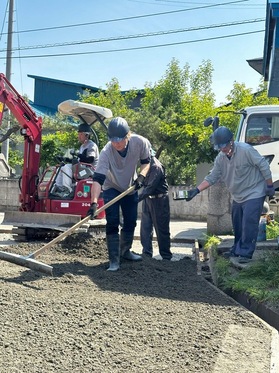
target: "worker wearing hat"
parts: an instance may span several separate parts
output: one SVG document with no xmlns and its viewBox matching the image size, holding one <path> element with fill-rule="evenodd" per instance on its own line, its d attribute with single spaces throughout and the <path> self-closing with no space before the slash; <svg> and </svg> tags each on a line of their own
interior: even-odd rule
<svg viewBox="0 0 279 373">
<path fill-rule="evenodd" d="M 221 180 L 224 182 L 232 196 L 233 200 L 232 205 L 232 221 L 234 233 L 234 244 L 229 254 L 231 256 L 238 257 L 239 263 L 247 263 L 252 257 L 255 250 L 258 232 L 259 222 L 266 196 L 272 197 L 275 193 L 269 164 L 265 158 L 259 154 L 257 150 L 249 144 L 240 142 L 234 142 L 233 137 L 233 133 L 226 127 L 222 126 L 215 129 L 210 139 L 215 150 L 219 151 L 214 163 L 213 169 L 196 188 L 189 190 L 186 201 L 189 201 L 202 191 Z"/>
<path fill-rule="evenodd" d="M 99 150 L 97 144 L 90 139 L 92 132 L 90 125 L 85 123 L 81 123 L 78 127 L 78 139 L 81 144 L 79 151 L 77 155 L 79 162 L 90 164 L 95 168 L 98 162 L 99 154 Z M 55 189 L 54 193 L 61 197 L 66 197 L 71 194 L 72 190 L 73 174 L 71 159 L 68 159 L 66 164 L 61 167 L 57 176 L 55 185 Z"/>
<path fill-rule="evenodd" d="M 102 189 L 105 204 L 121 194 L 131 186 L 135 184 L 135 191 L 127 195 L 106 209 L 106 239 L 109 257 L 109 271 L 117 271 L 120 267 L 120 258 L 133 261 L 137 261 L 143 258 L 139 255 L 135 254 L 130 251 L 133 242 L 134 232 L 137 220 L 138 194 L 137 190 L 141 188 L 150 165 L 150 142 L 145 138 L 139 135 L 131 133 L 128 123 L 123 117 L 116 117 L 111 120 L 108 126 L 108 137 L 109 141 L 101 151 L 99 161 L 93 177 L 93 182 L 91 194 L 91 198 L 92 204 L 87 214 L 93 218 L 96 211 L 98 198 Z M 120 229 L 120 210 L 121 208 L 123 219 L 123 223 Z M 140 166 L 138 175 L 137 173 L 138 163 Z"/>
</svg>

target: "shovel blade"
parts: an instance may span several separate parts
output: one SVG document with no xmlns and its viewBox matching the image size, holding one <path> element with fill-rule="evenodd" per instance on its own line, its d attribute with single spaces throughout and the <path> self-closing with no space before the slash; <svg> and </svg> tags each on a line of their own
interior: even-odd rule
<svg viewBox="0 0 279 373">
<path fill-rule="evenodd" d="M 52 275 L 52 273 L 53 267 L 28 257 L 21 256 L 17 254 L 0 251 L 0 259 L 3 260 L 25 267 L 26 267 L 33 270 L 41 272 L 45 274 Z"/>
</svg>

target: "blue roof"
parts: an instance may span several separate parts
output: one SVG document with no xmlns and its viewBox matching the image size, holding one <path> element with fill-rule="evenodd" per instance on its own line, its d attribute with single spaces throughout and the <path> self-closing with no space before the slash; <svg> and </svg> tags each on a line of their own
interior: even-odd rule
<svg viewBox="0 0 279 373">
<path fill-rule="evenodd" d="M 99 88 L 87 85 L 82 83 L 78 83 L 55 79 L 34 75 L 26 75 L 31 78 L 35 79 L 34 98 L 34 102 L 30 102 L 30 104 L 36 112 L 41 116 L 48 115 L 54 115 L 58 110 L 58 105 L 62 102 L 70 99 L 75 100 L 79 100 L 81 95 L 85 95 L 88 91 L 93 94 L 100 91 L 106 91 Z M 144 95 L 144 90 L 137 90 L 137 95 L 131 103 L 131 107 L 135 108 L 140 106 L 141 100 Z M 129 91 L 121 91 L 122 95 L 123 94 Z"/>
<path fill-rule="evenodd" d="M 47 82 L 54 82 L 60 84 L 68 85 L 72 86 L 81 87 L 84 89 L 89 89 L 89 90 L 98 92 L 101 89 L 99 88 L 87 85 L 82 83 L 78 83 L 67 81 L 55 79 L 51 78 L 28 74 L 27 76 L 36 80 L 43 80 Z"/>
<path fill-rule="evenodd" d="M 28 103 L 30 106 L 34 111 L 38 117 L 50 116 L 51 117 L 56 115 L 57 112 L 58 111 L 47 107 L 36 105 L 31 101 L 28 101 Z"/>
</svg>

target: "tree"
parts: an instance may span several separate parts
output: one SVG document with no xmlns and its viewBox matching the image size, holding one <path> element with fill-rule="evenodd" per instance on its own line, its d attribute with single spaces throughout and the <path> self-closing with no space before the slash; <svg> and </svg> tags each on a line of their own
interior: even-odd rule
<svg viewBox="0 0 279 373">
<path fill-rule="evenodd" d="M 213 153 L 208 140 L 209 134 L 209 130 L 203 126 L 204 119 L 214 111 L 214 96 L 211 90 L 212 73 L 213 69 L 210 61 L 203 61 L 196 71 L 190 71 L 188 63 L 181 69 L 177 60 L 173 59 L 169 65 L 164 77 L 153 87 L 148 87 L 140 109 L 136 128 L 138 133 L 143 134 L 149 138 L 154 148 L 160 152 L 161 158 L 167 169 L 169 183 L 173 185 L 178 184 L 190 183 L 195 181 L 195 174 L 196 164 L 212 158 Z"/>
<path fill-rule="evenodd" d="M 64 115 L 58 113 L 52 117 L 45 116 L 43 119 L 41 158 L 41 171 L 43 171 L 46 166 L 56 164 L 57 162 L 57 156 L 62 154 L 69 148 L 79 148 L 80 144 L 78 144 L 77 131 L 76 133 L 77 126 L 74 121 L 72 122 L 66 121 Z M 23 147 L 24 138 L 18 133 L 20 126 L 15 121 L 14 117 L 11 115 L 9 119 L 12 126 L 0 139 L 0 143 L 8 138 L 10 139 L 9 156 L 9 165 L 14 168 L 18 166 L 22 167 L 24 158 Z"/>
<path fill-rule="evenodd" d="M 257 90 L 254 94 L 251 89 L 246 87 L 244 83 L 240 84 L 241 83 L 234 82 L 232 89 L 227 97 L 228 104 L 227 104 L 216 109 L 216 115 L 217 113 L 220 119 L 220 124 L 228 127 L 235 133 L 237 129 L 239 121 L 239 115 L 236 114 L 242 109 L 249 106 L 266 105 L 273 105 L 278 104 L 278 98 L 272 98 L 267 96 L 267 82 L 265 82 L 261 79 Z"/>
<path fill-rule="evenodd" d="M 59 131 L 55 133 L 50 133 L 42 136 L 42 147 L 40 164 L 43 171 L 47 166 L 57 164 L 57 156 L 62 155 L 69 149 L 75 149 L 75 150 L 79 149 L 80 145 L 78 141 L 76 128 L 69 132 Z"/>
<path fill-rule="evenodd" d="M 129 123 L 132 129 L 136 116 L 135 111 L 131 108 L 131 104 L 137 94 L 137 90 L 130 90 L 126 92 L 121 91 L 121 88 L 117 79 L 113 78 L 106 86 L 106 90 L 100 89 L 97 93 L 91 94 L 86 93 L 86 94 L 80 96 L 80 100 L 83 102 L 100 106 L 108 108 L 112 111 L 113 117 L 120 116 L 125 118 Z M 98 123 L 94 124 L 94 129 L 98 136 L 100 142 L 99 147 L 102 148 L 107 142 L 107 134 L 103 127 Z M 109 120 L 105 120 L 105 123 L 108 124 Z"/>
</svg>

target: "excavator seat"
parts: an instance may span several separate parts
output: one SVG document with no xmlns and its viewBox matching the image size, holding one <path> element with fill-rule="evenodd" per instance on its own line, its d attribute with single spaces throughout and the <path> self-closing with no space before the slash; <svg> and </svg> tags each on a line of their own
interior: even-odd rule
<svg viewBox="0 0 279 373">
<path fill-rule="evenodd" d="M 81 180 L 92 178 L 94 171 L 92 164 L 83 163 L 77 162 L 72 165 L 72 189 L 71 193 L 70 191 L 67 187 L 63 186 L 57 186 L 55 183 L 54 185 L 51 189 L 49 196 L 50 199 L 62 199 L 69 200 L 74 198 L 75 194 L 75 190 L 78 183 Z"/>
<path fill-rule="evenodd" d="M 94 172 L 93 166 L 91 164 L 83 163 L 79 163 L 81 162 L 75 164 L 74 163 L 72 167 L 73 173 L 73 177 L 74 181 L 82 180 L 85 179 L 89 178 L 93 176 Z"/>
</svg>

